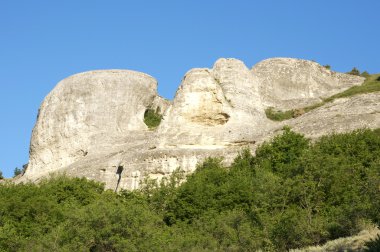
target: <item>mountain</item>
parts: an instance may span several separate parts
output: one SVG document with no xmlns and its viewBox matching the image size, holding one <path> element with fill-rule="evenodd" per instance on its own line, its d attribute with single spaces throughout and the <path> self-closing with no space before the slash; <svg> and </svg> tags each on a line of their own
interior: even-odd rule
<svg viewBox="0 0 380 252">
<path fill-rule="evenodd" d="M 202 68 L 193 69 L 186 73 L 172 102 L 157 95 L 157 81 L 147 74 L 126 70 L 103 70 L 80 73 L 62 80 L 45 99 L 40 108 L 31 141 L 29 165 L 22 177 L 17 178 L 15 182 L 38 181 L 52 173 L 62 173 L 76 177 L 84 177 L 102 182 L 110 189 L 137 189 L 141 180 L 146 177 L 160 180 L 179 168 L 188 173 L 193 172 L 198 164 L 210 156 L 224 157 L 224 164 L 229 164 L 242 148 L 248 147 L 253 151 L 261 143 L 282 132 L 285 125 L 308 137 L 314 138 L 334 132 L 346 132 L 361 128 L 380 128 L 380 92 L 366 93 L 342 98 L 330 99 L 340 93 L 366 84 L 364 77 L 334 72 L 314 62 L 299 59 L 279 58 L 268 59 L 258 63 L 250 70 L 238 59 L 222 59 L 216 61 L 212 69 Z M 275 121 L 268 118 L 268 110 L 275 114 L 292 110 L 292 118 L 284 121 Z"/>
</svg>

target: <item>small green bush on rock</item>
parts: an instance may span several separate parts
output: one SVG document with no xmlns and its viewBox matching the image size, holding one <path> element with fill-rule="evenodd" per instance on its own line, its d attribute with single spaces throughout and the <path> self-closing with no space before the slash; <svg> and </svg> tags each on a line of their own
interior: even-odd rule
<svg viewBox="0 0 380 252">
<path fill-rule="evenodd" d="M 154 110 L 150 108 L 146 110 L 144 114 L 144 122 L 148 127 L 149 129 L 153 129 L 157 127 L 160 123 L 162 119 L 162 115 L 159 114 L 157 110 Z"/>
<path fill-rule="evenodd" d="M 281 121 L 290 119 L 294 117 L 294 112 L 293 110 L 289 110 L 285 111 L 276 110 L 272 107 L 270 107 L 265 110 L 265 111 L 267 118 L 268 118 L 274 121 Z"/>
</svg>

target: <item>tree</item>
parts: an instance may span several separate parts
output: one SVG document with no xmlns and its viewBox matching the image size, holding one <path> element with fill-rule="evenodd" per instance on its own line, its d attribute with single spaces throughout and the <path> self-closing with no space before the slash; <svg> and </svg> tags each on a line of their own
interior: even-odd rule
<svg viewBox="0 0 380 252">
<path fill-rule="evenodd" d="M 0 180 L 3 179 L 4 179 L 2 172 L 1 170 L 0 172 Z"/>
<path fill-rule="evenodd" d="M 14 169 L 14 177 L 18 176 L 18 175 L 22 174 L 22 169 L 21 169 L 17 167 Z"/>
<path fill-rule="evenodd" d="M 365 71 L 361 73 L 361 76 L 366 78 L 370 77 L 370 74 L 366 71 Z"/>
<path fill-rule="evenodd" d="M 360 76 L 360 71 L 355 67 L 349 72 L 348 73 L 348 74 Z"/>
</svg>

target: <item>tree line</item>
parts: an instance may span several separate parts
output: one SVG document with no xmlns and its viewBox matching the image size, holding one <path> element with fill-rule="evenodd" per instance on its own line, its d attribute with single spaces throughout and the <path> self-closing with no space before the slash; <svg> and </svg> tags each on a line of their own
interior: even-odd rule
<svg viewBox="0 0 380 252">
<path fill-rule="evenodd" d="M 103 184 L 81 178 L 55 177 L 37 184 L 0 184 L 0 251 L 220 251 L 286 251 L 293 248 L 322 244 L 330 240 L 355 234 L 368 225 L 380 224 L 380 130 L 358 130 L 350 133 L 327 135 L 314 142 L 285 127 L 283 133 L 258 147 L 254 156 L 248 149 L 241 151 L 230 166 L 223 166 L 221 158 L 210 158 L 198 165 L 195 172 L 185 177 L 182 171 L 178 170 L 171 176 L 159 182 L 147 178 L 140 190 L 117 193 L 105 189 Z M 379 246 L 379 239 L 370 246 Z"/>
</svg>

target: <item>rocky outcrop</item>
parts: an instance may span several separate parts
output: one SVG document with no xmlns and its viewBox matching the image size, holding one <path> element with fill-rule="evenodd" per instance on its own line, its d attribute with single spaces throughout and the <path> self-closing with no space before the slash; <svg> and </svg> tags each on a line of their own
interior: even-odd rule
<svg viewBox="0 0 380 252">
<path fill-rule="evenodd" d="M 343 131 L 364 126 L 371 127 L 379 127 L 379 94 L 371 94 L 339 100 L 321 107 L 314 113 L 308 113 L 285 123 L 276 123 L 267 119 L 264 113 L 266 106 L 282 107 L 288 97 L 295 97 L 304 101 L 314 100 L 316 93 L 331 94 L 358 83 L 362 79 L 324 70 L 315 63 L 287 59 L 281 61 L 284 68 L 274 67 L 263 72 L 261 65 L 272 65 L 265 62 L 260 63 L 251 71 L 241 61 L 234 59 L 219 59 L 211 69 L 191 69 L 184 77 L 172 103 L 157 95 L 157 81 L 150 76 L 139 72 L 123 70 L 95 71 L 78 74 L 61 81 L 45 99 L 41 106 L 37 122 L 32 134 L 29 166 L 24 175 L 16 181 L 36 181 L 52 172 L 61 172 L 71 176 L 78 176 L 105 182 L 107 188 L 114 189 L 120 188 L 135 189 L 140 186 L 140 181 L 146 176 L 159 179 L 172 173 L 175 169 L 180 168 L 188 173 L 194 171 L 197 164 L 210 156 L 221 156 L 227 164 L 231 162 L 238 152 L 245 147 L 255 148 L 257 144 L 278 133 L 286 123 L 298 131 L 313 137 L 338 130 Z M 161 123 L 155 130 L 150 130 L 144 123 L 144 114 L 147 109 L 153 109 L 163 115 Z M 296 69 L 288 74 L 288 79 L 296 82 L 288 82 L 286 87 L 279 87 L 281 83 L 274 83 L 279 77 L 264 78 L 264 73 L 278 76 L 285 75 L 282 69 Z M 272 87 L 299 93 L 283 95 L 283 99 L 276 93 L 265 91 L 263 77 Z M 321 83 L 322 91 L 305 93 Z M 310 78 L 315 81 L 308 88 L 306 83 Z M 323 73 L 317 80 L 318 71 Z M 307 73 L 312 67 L 314 73 Z M 299 78 L 306 81 L 300 84 Z M 278 103 L 269 105 L 269 101 Z M 287 68 L 285 62 L 290 62 Z"/>
<path fill-rule="evenodd" d="M 220 59 L 215 64 L 213 69 L 193 69 L 186 74 L 177 92 L 172 105 L 165 114 L 162 123 L 157 130 L 160 137 L 161 146 L 169 145 L 181 146 L 190 145 L 194 147 L 217 146 L 223 147 L 233 142 L 238 142 L 243 140 L 250 141 L 254 141 L 255 137 L 263 134 L 266 130 L 264 125 L 272 123 L 266 117 L 260 98 L 258 91 L 258 81 L 250 72 L 248 68 L 241 61 L 234 59 Z"/>
<path fill-rule="evenodd" d="M 315 62 L 304 60 L 288 58 L 272 58 L 260 62 L 252 68 L 252 72 L 259 80 L 259 91 L 264 107 L 273 107 L 280 110 L 286 110 L 300 108 L 317 103 L 322 101 L 322 99 L 343 91 L 353 86 L 362 84 L 365 80 L 363 77 L 335 72 L 328 69 Z"/>
<path fill-rule="evenodd" d="M 294 119 L 281 123 L 291 126 L 293 130 L 300 132 L 311 138 L 317 138 L 330 133 L 341 133 L 351 131 L 362 128 L 370 128 L 374 129 L 380 127 L 380 92 L 375 93 L 363 94 L 351 97 L 338 99 L 319 108 Z"/>
<path fill-rule="evenodd" d="M 39 110 L 37 122 L 32 134 L 29 165 L 25 177 L 36 178 L 69 165 L 87 156 L 89 152 L 100 144 L 113 141 L 113 139 L 128 135 L 132 131 L 142 131 L 148 129 L 143 121 L 144 112 L 153 102 L 157 95 L 157 83 L 155 79 L 145 74 L 126 70 L 110 70 L 106 71 L 94 71 L 78 74 L 61 81 L 51 93 L 46 97 Z"/>
</svg>

